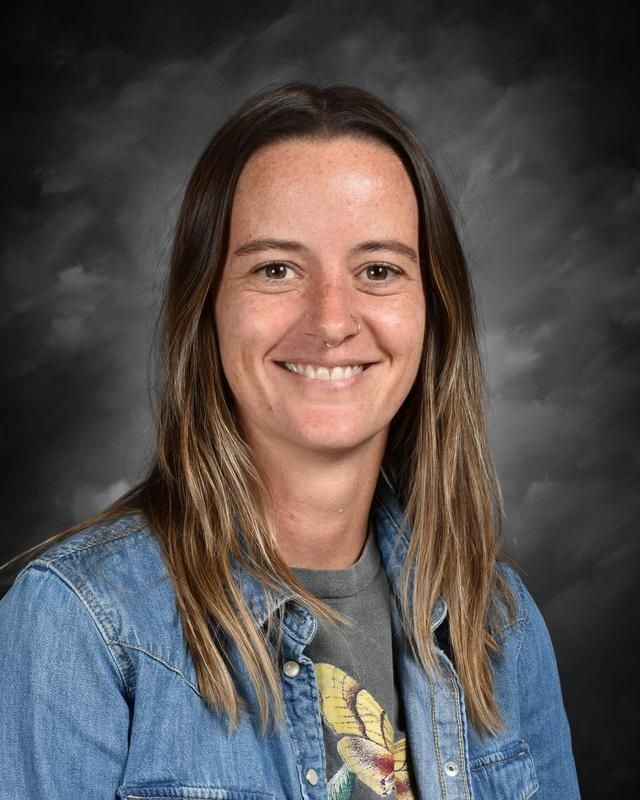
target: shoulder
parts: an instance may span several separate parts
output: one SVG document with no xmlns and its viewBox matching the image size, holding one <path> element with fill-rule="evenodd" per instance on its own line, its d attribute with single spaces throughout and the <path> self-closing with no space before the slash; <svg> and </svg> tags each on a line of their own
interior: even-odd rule
<svg viewBox="0 0 640 800">
<path fill-rule="evenodd" d="M 533 598 L 521 577 L 514 567 L 508 564 L 504 561 L 496 561 L 496 567 L 497 571 L 506 583 L 514 600 L 514 614 L 512 619 L 506 622 L 507 627 L 508 626 L 526 623 L 530 615 L 537 607 Z"/>
<path fill-rule="evenodd" d="M 543 615 L 538 605 L 522 578 L 514 568 L 504 562 L 498 561 L 497 567 L 506 580 L 515 598 L 515 614 L 512 620 L 504 625 L 497 634 L 501 640 L 511 639 L 519 669 L 530 668 L 532 662 L 540 664 L 555 665 L 555 657 L 551 637 Z"/>
<path fill-rule="evenodd" d="M 97 565 L 108 561 L 111 567 L 123 561 L 124 555 L 129 556 L 136 550 L 152 545 L 152 533 L 145 516 L 141 512 L 117 517 L 97 524 L 88 526 L 61 541 L 57 542 L 27 564 L 18 575 L 18 579 L 24 571 L 34 567 L 51 570 L 62 574 L 76 570 L 86 574 L 97 571 Z"/>
<path fill-rule="evenodd" d="M 86 528 L 55 544 L 21 569 L 2 603 L 9 614 L 9 605 L 13 606 L 12 614 L 18 618 L 22 615 L 29 626 L 37 624 L 32 609 L 37 608 L 44 627 L 47 619 L 57 617 L 57 608 L 72 602 L 78 628 L 93 623 L 125 672 L 131 675 L 134 663 L 143 654 L 173 665 L 181 672 L 186 669 L 180 622 L 173 585 L 163 558 L 159 541 L 143 514 L 130 514 Z"/>
<path fill-rule="evenodd" d="M 87 527 L 56 543 L 25 565 L 17 575 L 14 586 L 29 577 L 33 581 L 35 574 L 41 574 L 43 582 L 46 576 L 54 576 L 81 599 L 84 604 L 99 616 L 108 616 L 118 605 L 122 610 L 147 593 L 151 584 L 163 580 L 166 574 L 158 542 L 143 514 L 129 514 Z"/>
</svg>

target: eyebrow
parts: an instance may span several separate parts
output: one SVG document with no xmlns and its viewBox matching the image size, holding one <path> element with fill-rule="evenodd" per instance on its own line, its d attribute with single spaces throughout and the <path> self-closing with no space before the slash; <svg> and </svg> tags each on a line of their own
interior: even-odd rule
<svg viewBox="0 0 640 800">
<path fill-rule="evenodd" d="M 308 248 L 300 242 L 282 239 L 265 238 L 251 240 L 238 247 L 234 253 L 236 257 L 275 249 L 301 253 L 308 252 Z M 368 253 L 380 251 L 390 251 L 404 256 L 417 263 L 418 259 L 416 251 L 409 246 L 395 239 L 385 239 L 383 240 L 370 240 L 362 242 L 352 248 L 350 252 L 353 254 Z"/>
</svg>

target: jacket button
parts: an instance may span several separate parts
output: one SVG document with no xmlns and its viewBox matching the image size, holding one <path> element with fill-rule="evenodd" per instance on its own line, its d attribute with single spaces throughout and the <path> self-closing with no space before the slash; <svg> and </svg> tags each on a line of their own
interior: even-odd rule
<svg viewBox="0 0 640 800">
<path fill-rule="evenodd" d="M 300 665 L 297 661 L 289 660 L 284 663 L 283 669 L 285 674 L 289 677 L 297 677 L 300 672 Z"/>
<path fill-rule="evenodd" d="M 444 764 L 444 768 L 447 775 L 451 777 L 454 777 L 458 775 L 459 769 L 457 764 L 451 761 L 449 761 Z"/>
<path fill-rule="evenodd" d="M 311 768 L 306 771 L 305 778 L 309 784 L 315 786 L 318 782 L 319 779 L 316 770 Z"/>
</svg>

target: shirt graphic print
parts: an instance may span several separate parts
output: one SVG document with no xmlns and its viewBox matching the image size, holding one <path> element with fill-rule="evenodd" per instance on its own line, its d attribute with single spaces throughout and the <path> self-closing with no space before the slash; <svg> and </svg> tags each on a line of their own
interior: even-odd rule
<svg viewBox="0 0 640 800">
<path fill-rule="evenodd" d="M 388 796 L 395 791 L 397 798 L 413 798 L 409 783 L 405 737 L 394 739 L 393 725 L 383 708 L 369 692 L 343 670 L 329 663 L 315 663 L 315 670 L 320 693 L 323 722 L 338 736 L 337 749 L 345 764 L 328 780 L 328 800 L 347 800 L 351 798 L 355 783 L 358 779 L 378 795 Z"/>
<path fill-rule="evenodd" d="M 353 621 L 353 625 L 332 626 L 320 620 L 314 637 L 305 649 L 305 654 L 313 661 L 320 702 L 329 800 L 375 800 L 381 797 L 402 800 L 413 800 L 414 796 L 409 747 L 404 733 L 404 717 L 400 694 L 395 679 L 389 582 L 378 548 L 374 529 L 371 523 L 364 548 L 356 563 L 345 569 L 320 569 L 292 568 L 293 572 L 308 590 Z"/>
</svg>

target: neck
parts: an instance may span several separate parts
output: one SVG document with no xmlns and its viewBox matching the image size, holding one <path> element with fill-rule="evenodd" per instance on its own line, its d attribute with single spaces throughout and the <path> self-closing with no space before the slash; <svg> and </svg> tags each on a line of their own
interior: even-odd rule
<svg viewBox="0 0 640 800">
<path fill-rule="evenodd" d="M 278 545 L 287 566 L 312 569 L 342 569 L 353 565 L 361 555 L 366 541 L 370 508 L 375 490 L 386 443 L 386 431 L 382 435 L 347 453 L 335 454 L 320 453 L 310 454 L 283 442 L 282 447 L 275 447 L 271 441 L 268 447 L 252 443 L 260 468 L 275 503 Z"/>
</svg>

